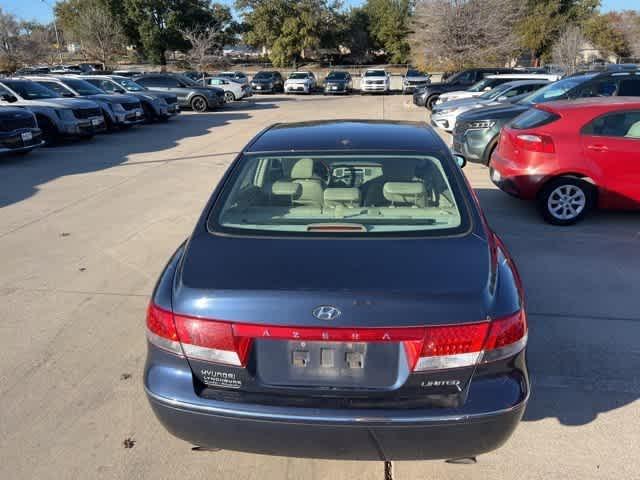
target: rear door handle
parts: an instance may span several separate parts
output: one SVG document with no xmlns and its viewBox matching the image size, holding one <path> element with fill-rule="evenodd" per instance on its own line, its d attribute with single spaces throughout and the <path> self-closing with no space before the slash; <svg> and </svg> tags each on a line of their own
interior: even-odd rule
<svg viewBox="0 0 640 480">
<path fill-rule="evenodd" d="M 609 150 L 607 146 L 599 144 L 595 144 L 593 145 L 589 145 L 588 144 L 587 149 L 598 152 L 605 152 Z"/>
</svg>

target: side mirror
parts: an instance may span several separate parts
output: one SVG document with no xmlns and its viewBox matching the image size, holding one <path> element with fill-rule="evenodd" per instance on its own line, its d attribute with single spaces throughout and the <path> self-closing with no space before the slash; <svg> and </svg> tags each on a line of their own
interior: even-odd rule
<svg viewBox="0 0 640 480">
<path fill-rule="evenodd" d="M 72 98 L 76 96 L 73 93 L 69 92 L 64 92 L 62 96 L 68 98 Z"/>
<path fill-rule="evenodd" d="M 7 93 L 0 95 L 0 99 L 5 102 L 12 103 L 16 102 L 18 100 L 14 95 Z"/>
<path fill-rule="evenodd" d="M 115 92 L 121 94 L 125 94 L 126 92 L 126 90 L 121 88 L 117 88 L 116 87 Z"/>
<path fill-rule="evenodd" d="M 466 166 L 467 162 L 464 156 L 456 154 L 454 154 L 454 159 L 459 168 L 463 168 Z"/>
</svg>

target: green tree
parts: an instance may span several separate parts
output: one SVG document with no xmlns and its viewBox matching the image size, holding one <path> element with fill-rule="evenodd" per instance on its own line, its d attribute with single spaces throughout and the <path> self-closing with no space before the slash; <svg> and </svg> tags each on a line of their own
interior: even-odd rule
<svg viewBox="0 0 640 480">
<path fill-rule="evenodd" d="M 606 55 L 614 55 L 618 57 L 625 57 L 631 55 L 630 47 L 624 32 L 617 27 L 618 22 L 615 16 L 596 14 L 584 23 L 584 35 L 596 48 Z"/>
<path fill-rule="evenodd" d="M 124 9 L 130 22 L 135 25 L 139 38 L 140 45 L 149 60 L 162 65 L 166 64 L 165 51 L 170 50 L 187 50 L 190 46 L 181 33 L 179 29 L 193 28 L 199 25 L 208 25 L 214 22 L 214 13 L 208 0 L 123 0 Z"/>
<path fill-rule="evenodd" d="M 338 27 L 338 3 L 325 0 L 237 0 L 235 4 L 237 9 L 241 11 L 244 19 L 246 32 L 244 36 L 246 43 L 255 47 L 266 47 L 270 52 L 270 59 L 275 66 L 282 67 L 304 58 L 311 52 L 332 41 L 336 38 L 334 34 Z"/>
<path fill-rule="evenodd" d="M 106 0 L 65 0 L 56 4 L 55 13 L 59 24 L 65 33 L 66 39 L 79 42 L 82 46 L 84 53 L 106 65 L 114 56 L 124 51 L 126 39 L 119 23 L 112 13 L 110 6 Z"/>
<path fill-rule="evenodd" d="M 370 18 L 367 12 L 364 8 L 353 8 L 348 12 L 344 21 L 344 29 L 340 40 L 351 50 L 351 57 L 359 61 L 365 61 L 367 58 L 375 43 L 370 33 Z"/>
<path fill-rule="evenodd" d="M 412 3 L 411 0 L 368 0 L 363 7 L 369 18 L 369 31 L 377 46 L 385 51 L 389 60 L 394 63 L 404 63 L 409 59 L 410 47 L 408 41 L 410 16 Z"/>
<path fill-rule="evenodd" d="M 575 25 L 582 26 L 594 13 L 600 5 L 600 0 L 528 0 L 528 11 L 523 20 L 517 28 L 522 37 L 522 46 L 530 51 L 537 64 L 542 59 L 549 59 L 554 44 L 569 25 Z"/>
</svg>

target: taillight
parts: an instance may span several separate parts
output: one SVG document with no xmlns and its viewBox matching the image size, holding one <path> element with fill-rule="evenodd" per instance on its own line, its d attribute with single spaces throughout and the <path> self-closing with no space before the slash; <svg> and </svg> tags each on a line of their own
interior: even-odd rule
<svg viewBox="0 0 640 480">
<path fill-rule="evenodd" d="M 550 136 L 538 134 L 519 134 L 515 136 L 515 146 L 518 148 L 529 151 L 545 153 L 555 153 L 555 148 L 553 140 Z"/>
<path fill-rule="evenodd" d="M 175 315 L 175 321 L 179 339 L 187 357 L 201 360 L 238 366 L 245 366 L 252 339 L 245 337 L 235 337 L 231 323 Z"/>
<path fill-rule="evenodd" d="M 147 311 L 147 317 L 146 321 L 147 331 L 147 337 L 150 343 L 158 347 L 179 355 L 183 354 L 178 337 L 172 312 L 162 309 L 150 302 Z"/>
<path fill-rule="evenodd" d="M 236 323 L 183 316 L 163 310 L 151 303 L 147 315 L 147 335 L 150 342 L 159 347 L 177 354 L 200 360 L 237 366 L 246 366 L 253 339 L 272 340 L 354 342 L 398 342 L 403 344 L 409 367 L 412 371 L 425 371 L 473 366 L 479 362 L 490 362 L 514 355 L 525 347 L 527 338 L 527 327 L 525 315 L 522 310 L 510 316 L 489 321 L 457 325 L 418 327 L 372 328 L 329 328 L 274 326 Z"/>
</svg>

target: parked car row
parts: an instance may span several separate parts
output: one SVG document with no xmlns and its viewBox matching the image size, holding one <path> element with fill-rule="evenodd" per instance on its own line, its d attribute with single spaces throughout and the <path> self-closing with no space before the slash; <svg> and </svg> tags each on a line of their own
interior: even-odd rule
<svg viewBox="0 0 640 480">
<path fill-rule="evenodd" d="M 251 88 L 239 80 L 229 80 L 240 72 L 229 72 L 218 77 L 206 78 L 203 86 L 181 74 L 154 73 L 126 76 L 111 74 L 87 73 L 81 75 L 70 72 L 63 75 L 48 73 L 32 73 L 37 69 L 31 69 L 31 74 L 0 79 L 0 152 L 26 153 L 44 144 L 53 144 L 64 138 L 86 138 L 105 131 L 112 131 L 140 124 L 167 120 L 181 112 L 181 108 L 189 108 L 197 112 L 203 112 L 221 107 L 228 102 L 251 96 Z"/>
<path fill-rule="evenodd" d="M 640 70 L 627 68 L 583 72 L 552 82 L 548 79 L 507 81 L 476 97 L 432 103 L 431 124 L 453 133 L 453 153 L 463 160 L 489 165 L 491 179 L 500 189 L 516 197 L 535 201 L 544 219 L 554 225 L 569 225 L 581 220 L 591 208 L 640 209 Z M 504 76 L 487 76 L 485 80 Z M 467 91 L 466 98 L 476 92 Z"/>
</svg>

